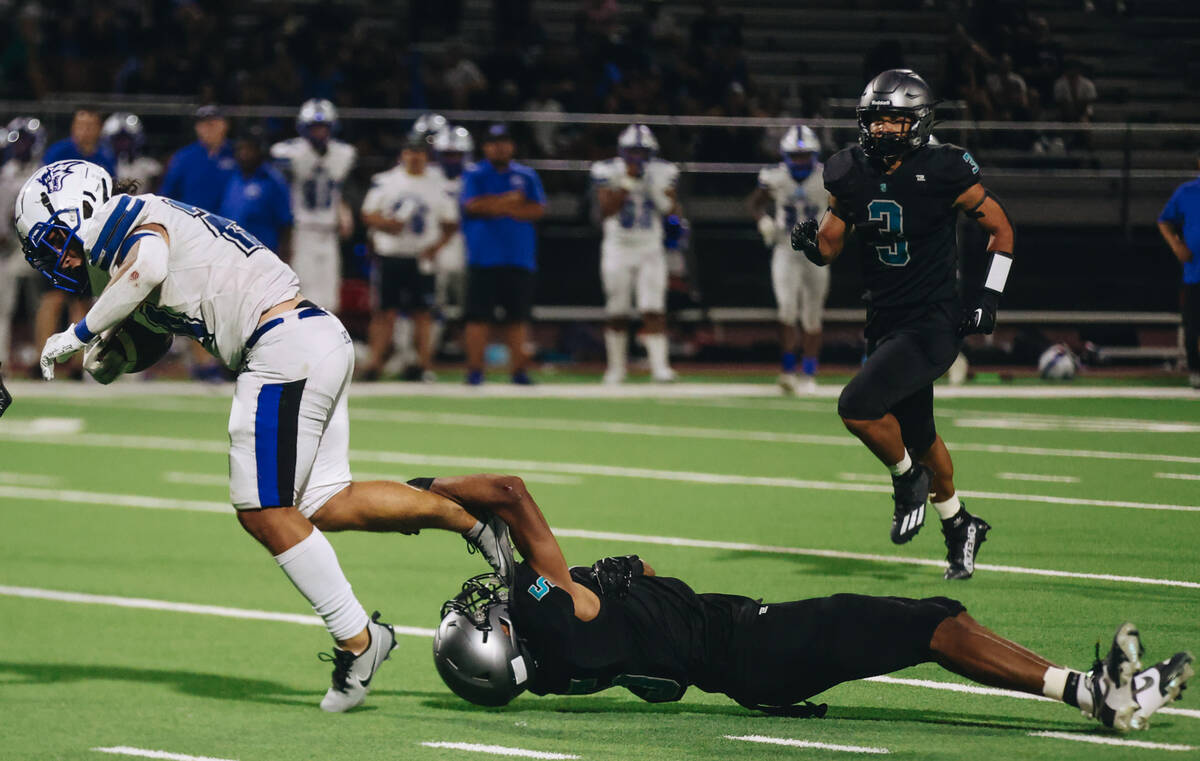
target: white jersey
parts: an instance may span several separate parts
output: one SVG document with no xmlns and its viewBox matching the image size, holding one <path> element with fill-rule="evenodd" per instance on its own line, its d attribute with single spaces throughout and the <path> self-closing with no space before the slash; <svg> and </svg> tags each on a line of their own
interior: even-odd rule
<svg viewBox="0 0 1200 761">
<path fill-rule="evenodd" d="M 341 203 L 343 186 L 356 161 L 356 149 L 347 143 L 330 139 L 323 153 L 318 152 L 306 138 L 298 137 L 272 145 L 270 152 L 272 157 L 288 179 L 291 190 L 291 203 L 296 230 L 315 229 L 334 232 L 338 226 L 338 209 Z"/>
<path fill-rule="evenodd" d="M 829 205 L 829 195 L 823 184 L 823 165 L 817 162 L 809 176 L 799 183 L 792 177 L 786 164 L 781 162 L 775 166 L 763 168 L 758 174 L 758 186 L 768 191 L 776 206 L 774 218 L 777 230 L 777 248 L 782 246 L 790 249 L 790 231 L 797 222 L 807 219 L 820 219 Z"/>
<path fill-rule="evenodd" d="M 87 258 L 93 293 L 99 293 L 122 262 L 134 236 L 130 233 L 140 225 L 155 223 L 164 226 L 169 236 L 167 277 L 153 295 L 138 307 L 141 318 L 174 334 L 195 338 L 232 370 L 240 368 L 247 339 L 256 328 L 263 312 L 298 295 L 299 281 L 293 271 L 265 246 L 232 221 L 189 205 L 156 195 L 115 195 L 80 226 L 80 235 Z"/>
<path fill-rule="evenodd" d="M 140 156 L 132 160 L 122 157 L 118 159 L 116 179 L 120 181 L 132 180 L 138 182 L 138 193 L 148 193 L 154 188 L 155 182 L 163 173 L 162 163 L 148 156 Z"/>
<path fill-rule="evenodd" d="M 461 229 L 437 252 L 436 263 L 436 271 L 450 273 L 463 271 L 466 265 L 465 242 Z M 459 209 L 462 186 L 462 175 L 452 179 L 443 179 L 443 190 L 452 207 L 457 219 L 460 215 Z"/>
<path fill-rule="evenodd" d="M 14 222 L 13 211 L 19 191 L 31 174 L 42 166 L 40 161 L 22 162 L 14 160 L 4 163 L 0 170 L 0 240 L 7 241 L 6 250 L 0 250 L 0 257 L 9 252 L 19 252 L 21 247 L 13 228 Z"/>
<path fill-rule="evenodd" d="M 641 249 L 662 245 L 663 233 L 662 220 L 663 212 L 656 207 L 652 199 L 666 190 L 675 188 L 680 170 L 674 163 L 653 159 L 645 164 L 642 180 L 635 189 L 630 192 L 621 211 L 603 220 L 604 243 L 622 248 Z M 590 176 L 595 186 L 615 188 L 621 176 L 627 172 L 624 160 L 619 157 L 593 163 Z"/>
<path fill-rule="evenodd" d="M 428 171 L 420 175 L 411 175 L 401 165 L 374 176 L 371 188 L 365 197 L 362 208 L 363 213 L 376 213 L 388 218 L 397 218 L 396 214 L 407 204 L 410 211 L 403 231 L 397 235 L 375 230 L 371 231 L 372 246 L 378 255 L 392 257 L 415 257 L 438 240 L 442 236 L 441 223 L 458 223 L 457 202 L 446 193 L 444 175 L 439 171 L 435 174 Z"/>
</svg>

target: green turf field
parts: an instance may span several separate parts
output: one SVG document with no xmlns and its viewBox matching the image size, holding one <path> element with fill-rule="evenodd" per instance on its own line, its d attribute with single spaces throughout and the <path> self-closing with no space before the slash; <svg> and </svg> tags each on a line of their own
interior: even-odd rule
<svg viewBox="0 0 1200 761">
<path fill-rule="evenodd" d="M 104 759 L 95 748 L 125 747 L 240 761 L 489 758 L 479 753 L 422 743 L 474 743 L 596 759 L 850 758 L 881 750 L 905 759 L 1120 759 L 1188 756 L 1168 749 L 1092 744 L 1030 733 L 1116 738 L 1061 704 L 945 690 L 967 682 L 929 665 L 895 675 L 903 681 L 847 683 L 822 695 L 830 714 L 823 720 L 772 719 L 694 689 L 678 704 L 649 706 L 623 691 L 569 698 L 520 697 L 504 710 L 482 709 L 457 701 L 433 670 L 430 636 L 442 602 L 485 565 L 455 535 L 331 535 L 363 605 L 398 626 L 412 627 L 376 680 L 367 705 L 347 715 L 327 716 L 315 707 L 328 684 L 328 667 L 315 656 L 330 644 L 305 603 L 265 552 L 239 528 L 226 504 L 225 397 L 104 395 L 93 398 L 21 397 L 0 423 L 0 759 Z M 981 622 L 1063 664 L 1085 668 L 1122 619 L 1139 623 L 1152 660 L 1200 644 L 1200 402 L 1180 399 L 947 399 L 939 401 L 939 428 L 955 455 L 957 482 L 970 508 L 994 525 L 974 580 L 952 583 L 941 580 L 942 537 L 933 523 L 903 548 L 889 543 L 890 491 L 885 471 L 840 427 L 833 398 L 520 399 L 363 396 L 352 399 L 352 464 L 358 476 L 399 478 L 489 470 L 522 474 L 561 538 L 569 562 L 588 563 L 603 555 L 638 551 L 661 573 L 680 576 L 698 590 L 740 593 L 776 601 L 848 591 L 870 594 L 959 597 Z M 1186 699 L 1133 741 L 1200 747 L 1200 706 Z M 752 735 L 845 746 L 844 750 L 771 746 L 726 738 Z"/>
</svg>

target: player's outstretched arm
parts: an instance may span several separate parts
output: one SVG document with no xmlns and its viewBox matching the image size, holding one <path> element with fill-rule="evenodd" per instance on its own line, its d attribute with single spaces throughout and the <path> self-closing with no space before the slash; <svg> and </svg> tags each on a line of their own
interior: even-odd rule
<svg viewBox="0 0 1200 761">
<path fill-rule="evenodd" d="M 989 235 L 987 247 L 989 259 L 985 281 L 974 304 L 968 304 L 958 331 L 963 336 L 977 333 L 991 334 L 995 328 L 997 307 L 1013 262 L 1014 230 L 1007 214 L 997 198 L 985 189 L 982 184 L 976 183 L 961 194 L 954 205 L 976 221 Z"/>
<path fill-rule="evenodd" d="M 436 478 L 430 487 L 432 492 L 449 498 L 477 517 L 483 517 L 485 513 L 494 513 L 509 526 L 514 544 L 530 567 L 553 584 L 572 595 L 576 616 L 582 620 L 590 620 L 598 614 L 600 602 L 594 593 L 573 581 L 563 554 L 543 514 L 519 477 L 509 475 L 479 474 L 466 476 Z"/>
</svg>

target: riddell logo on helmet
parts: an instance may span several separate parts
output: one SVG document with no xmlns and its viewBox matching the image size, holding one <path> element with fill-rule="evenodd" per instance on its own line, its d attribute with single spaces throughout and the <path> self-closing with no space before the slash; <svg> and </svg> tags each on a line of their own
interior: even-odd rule
<svg viewBox="0 0 1200 761">
<path fill-rule="evenodd" d="M 888 99 L 874 99 L 871 101 L 871 105 L 876 106 L 886 106 L 891 105 L 891 101 Z"/>
<path fill-rule="evenodd" d="M 47 192 L 54 193 L 60 191 L 65 177 L 73 173 L 74 163 L 80 162 L 67 163 L 59 162 L 48 166 L 39 178 L 38 176 L 38 182 L 46 188 Z"/>
</svg>

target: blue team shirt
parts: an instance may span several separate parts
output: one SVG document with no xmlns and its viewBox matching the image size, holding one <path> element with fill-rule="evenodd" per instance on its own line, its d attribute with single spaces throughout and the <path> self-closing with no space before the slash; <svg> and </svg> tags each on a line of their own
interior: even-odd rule
<svg viewBox="0 0 1200 761">
<path fill-rule="evenodd" d="M 1192 255 L 1191 260 L 1183 264 L 1183 282 L 1187 284 L 1200 284 L 1200 179 L 1181 184 L 1166 204 L 1158 220 L 1175 225 L 1181 229 L 1181 236 Z"/>
<path fill-rule="evenodd" d="M 536 271 L 536 231 L 533 223 L 516 220 L 510 217 L 479 217 L 467 215 L 464 205 L 472 199 L 482 196 L 503 194 L 512 190 L 522 190 L 527 200 L 545 204 L 545 193 L 537 173 L 532 169 L 515 161 L 510 163 L 505 171 L 497 171 L 491 163 L 485 160 L 471 166 L 464 172 L 460 202 L 464 206 L 461 227 L 466 242 L 468 265 L 475 267 L 512 266 Z"/>
<path fill-rule="evenodd" d="M 280 172 L 272 166 L 263 164 L 247 178 L 241 171 L 235 171 L 229 182 L 218 211 L 221 216 L 231 219 L 273 251 L 278 251 L 280 229 L 292 225 L 293 219 L 290 203 L 290 193 L 286 181 Z"/>
<path fill-rule="evenodd" d="M 178 150 L 170 160 L 158 194 L 211 211 L 219 208 L 231 177 L 236 172 L 236 163 L 231 143 L 226 141 L 214 156 L 210 156 L 206 147 L 198 141 Z"/>
<path fill-rule="evenodd" d="M 72 139 L 67 138 L 50 145 L 45 151 L 43 159 L 46 165 L 61 160 L 83 160 L 99 165 L 112 175 L 116 176 L 116 158 L 109 148 L 101 144 L 97 148 L 92 154 L 84 155 Z"/>
</svg>

